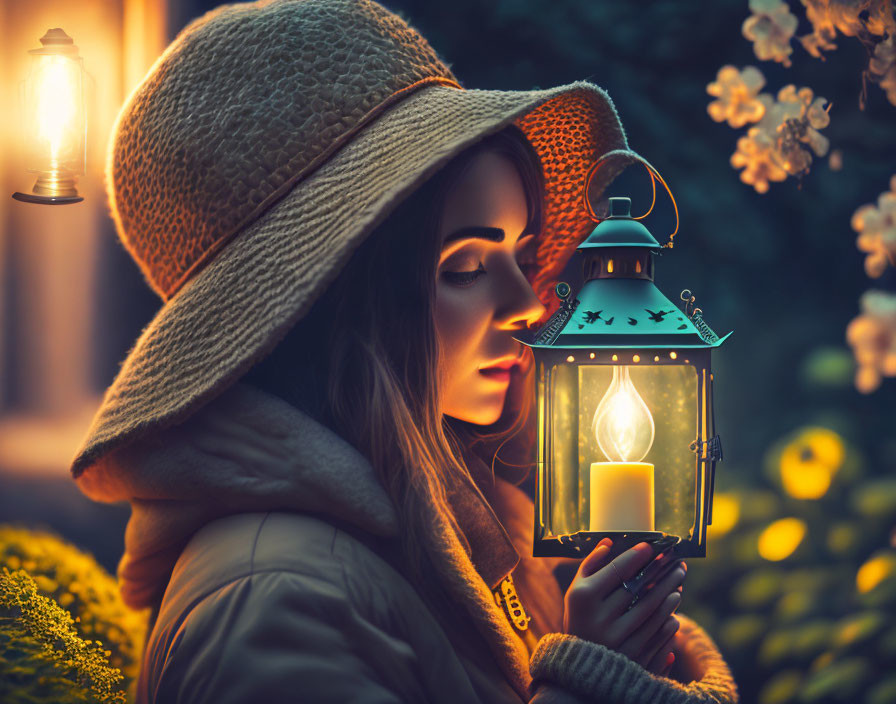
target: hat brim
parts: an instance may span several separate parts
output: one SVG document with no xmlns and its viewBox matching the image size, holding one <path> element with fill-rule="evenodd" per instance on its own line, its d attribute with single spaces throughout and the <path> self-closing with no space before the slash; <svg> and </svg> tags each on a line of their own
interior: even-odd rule
<svg viewBox="0 0 896 704">
<path fill-rule="evenodd" d="M 136 341 L 107 391 L 70 470 L 76 478 L 106 453 L 154 430 L 180 421 L 227 388 L 270 351 L 336 277 L 365 237 L 410 193 L 464 148 L 535 110 L 549 111 L 553 100 L 572 100 L 590 108 L 577 118 L 580 131 L 589 136 L 577 147 L 594 153 L 579 155 L 584 164 L 612 152 L 615 157 L 610 169 L 602 169 L 602 182 L 592 186 L 592 194 L 601 192 L 617 173 L 640 157 L 629 150 L 616 112 L 607 94 L 592 83 L 580 82 L 538 91 L 463 90 L 439 85 L 420 88 L 378 116 L 336 153 L 237 236 L 160 309 Z M 574 234 L 569 229 L 547 243 L 549 254 L 539 288 L 566 263 Z M 581 200 L 581 193 L 560 184 L 552 200 L 565 208 Z M 550 127 L 539 121 L 540 139 L 551 140 Z M 575 139 L 562 148 L 576 150 Z M 554 168 L 565 168 L 562 158 Z"/>
</svg>

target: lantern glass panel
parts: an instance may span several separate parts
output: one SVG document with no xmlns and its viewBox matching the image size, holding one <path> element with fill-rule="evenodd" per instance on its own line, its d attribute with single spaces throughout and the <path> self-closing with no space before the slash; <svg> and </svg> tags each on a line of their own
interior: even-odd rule
<svg viewBox="0 0 896 704">
<path fill-rule="evenodd" d="M 542 461 L 549 463 L 551 469 L 543 476 L 549 483 L 544 514 L 546 537 L 592 530 L 600 532 L 601 526 L 590 526 L 591 462 L 608 462 L 591 427 L 595 412 L 612 381 L 614 364 L 561 363 L 548 366 L 545 376 L 548 422 L 540 425 Z M 652 415 L 655 429 L 653 443 L 641 461 L 653 465 L 654 499 L 654 529 L 689 539 L 694 528 L 695 512 L 695 455 L 689 446 L 700 434 L 700 407 L 698 389 L 698 371 L 693 365 L 680 364 L 628 364 L 630 379 Z"/>
<path fill-rule="evenodd" d="M 28 171 L 39 173 L 65 169 L 75 174 L 84 173 L 84 156 L 85 114 L 83 100 L 83 78 L 81 58 L 42 53 L 31 56 L 31 73 L 23 85 L 24 121 Z"/>
</svg>

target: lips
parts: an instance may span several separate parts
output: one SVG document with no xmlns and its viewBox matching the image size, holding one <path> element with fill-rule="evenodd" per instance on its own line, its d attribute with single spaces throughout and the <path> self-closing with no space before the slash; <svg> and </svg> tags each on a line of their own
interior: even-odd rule
<svg viewBox="0 0 896 704">
<path fill-rule="evenodd" d="M 520 362 L 519 357 L 509 357 L 501 360 L 495 364 L 480 368 L 478 371 L 483 375 L 498 380 L 505 381 L 509 381 L 512 369 L 519 366 Z"/>
<path fill-rule="evenodd" d="M 492 368 L 480 369 L 479 372 L 484 376 L 499 381 L 509 381 L 511 374 L 510 368 L 490 367 Z"/>
<path fill-rule="evenodd" d="M 515 366 L 519 366 L 521 364 L 522 352 L 517 355 L 508 355 L 490 364 L 480 367 L 479 371 L 489 371 L 498 369 L 507 371 Z"/>
</svg>

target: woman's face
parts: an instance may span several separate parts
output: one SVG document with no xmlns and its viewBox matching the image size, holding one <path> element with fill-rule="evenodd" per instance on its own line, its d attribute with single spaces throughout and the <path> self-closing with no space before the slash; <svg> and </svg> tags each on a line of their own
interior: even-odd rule
<svg viewBox="0 0 896 704">
<path fill-rule="evenodd" d="M 521 358 L 525 348 L 511 337 L 541 317 L 544 307 L 536 296 L 521 268 L 534 262 L 535 236 L 524 232 L 527 222 L 527 203 L 521 178 L 515 166 L 508 158 L 493 152 L 483 152 L 475 157 L 464 174 L 446 195 L 439 234 L 442 244 L 436 284 L 435 325 L 446 373 L 445 386 L 442 390 L 442 414 L 479 425 L 490 425 L 500 418 L 510 380 L 510 365 Z"/>
</svg>

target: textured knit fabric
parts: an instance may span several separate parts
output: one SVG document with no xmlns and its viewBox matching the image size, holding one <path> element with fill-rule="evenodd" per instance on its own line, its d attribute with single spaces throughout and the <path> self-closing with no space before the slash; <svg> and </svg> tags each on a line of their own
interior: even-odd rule
<svg viewBox="0 0 896 704">
<path fill-rule="evenodd" d="M 347 136 L 369 120 L 393 94 L 419 82 L 438 81 L 458 86 L 451 72 L 420 35 L 380 5 L 363 0 L 270 0 L 222 6 L 191 22 L 160 58 L 116 123 L 109 167 L 113 212 L 122 239 L 155 291 L 167 301 L 234 234 L 257 218 L 275 200 L 345 141 Z"/>
<path fill-rule="evenodd" d="M 681 623 L 678 637 L 686 644 L 688 667 L 696 673 L 697 680 L 684 684 L 664 678 L 643 678 L 641 668 L 619 653 L 570 635 L 555 633 L 549 634 L 541 639 L 531 659 L 530 668 L 533 679 L 532 691 L 537 691 L 539 683 L 557 683 L 584 697 L 596 701 L 617 702 L 621 704 L 641 704 L 647 702 L 692 703 L 712 704 L 737 700 L 736 685 L 716 646 L 695 622 L 682 614 L 676 614 Z"/>
<path fill-rule="evenodd" d="M 645 702 L 704 701 L 706 691 L 716 692 L 718 702 L 736 701 L 736 692 L 725 662 L 700 628 L 689 624 L 686 652 L 679 653 L 702 678 L 689 686 L 653 676 L 627 659 L 598 645 L 556 633 L 562 612 L 560 588 L 547 584 L 549 562 L 531 557 L 532 504 L 519 489 L 497 477 L 482 493 L 475 482 L 463 486 L 473 495 L 456 506 L 477 506 L 476 510 L 458 515 L 461 531 L 475 526 L 481 546 L 490 541 L 506 561 L 489 569 L 512 572 L 536 634 L 543 636 L 530 665 L 529 655 L 464 546 L 472 541 L 454 533 L 445 520 L 445 507 L 433 506 L 433 522 L 413 529 L 439 531 L 441 550 L 432 558 L 458 611 L 448 616 L 431 613 L 385 549 L 398 537 L 396 513 L 368 461 L 336 434 L 277 397 L 240 382 L 184 422 L 111 454 L 82 474 L 77 483 L 93 500 L 131 502 L 133 511 L 126 535 L 126 552 L 119 569 L 126 601 L 136 607 L 164 598 L 144 656 L 140 702 L 333 701 L 415 701 L 516 702 L 534 697 L 534 702 L 637 701 L 613 688 L 618 677 L 628 683 L 626 691 L 651 693 Z M 322 684 L 335 677 L 339 680 L 328 690 Z"/>
<path fill-rule="evenodd" d="M 583 205 L 585 173 L 598 158 L 610 155 L 592 183 L 591 198 L 595 203 L 617 172 L 640 157 L 629 150 L 617 113 L 605 91 L 586 81 L 540 91 L 462 90 L 423 38 L 394 15 L 369 0 L 267 0 L 221 7 L 189 25 L 163 54 L 121 110 L 111 139 L 107 170 L 110 205 L 118 233 L 153 288 L 167 301 L 139 337 L 107 392 L 72 466 L 74 477 L 103 454 L 157 428 L 179 422 L 234 381 L 269 352 L 334 279 L 363 239 L 407 196 L 460 151 L 515 120 L 533 144 L 545 174 L 545 226 L 538 243 L 533 287 L 549 313 L 558 305 L 551 289 L 573 250 L 593 225 Z"/>
</svg>

